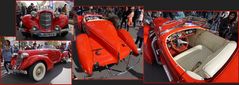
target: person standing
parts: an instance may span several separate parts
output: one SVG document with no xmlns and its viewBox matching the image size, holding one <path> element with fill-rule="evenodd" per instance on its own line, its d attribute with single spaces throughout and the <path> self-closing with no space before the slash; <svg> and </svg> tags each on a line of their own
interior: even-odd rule
<svg viewBox="0 0 239 85">
<path fill-rule="evenodd" d="M 137 21 L 140 16 L 141 12 L 140 8 L 139 6 L 136 10 L 135 8 L 133 19 L 133 25 L 134 29 L 136 26 L 138 21 Z"/>
<path fill-rule="evenodd" d="M 27 10 L 27 14 L 31 14 L 32 11 L 36 11 L 35 7 L 33 3 L 32 2 L 30 6 L 28 6 Z"/>
<path fill-rule="evenodd" d="M 8 67 L 11 62 L 11 58 L 13 53 L 13 49 L 11 45 L 10 46 L 10 41 L 9 40 L 5 40 L 5 44 L 4 42 L 5 45 L 3 45 L 2 50 L 2 54 L 4 62 L 4 68 L 5 68 L 7 72 L 5 73 L 10 74 L 9 67 Z"/>
<path fill-rule="evenodd" d="M 140 23 L 143 22 L 144 16 L 144 9 L 142 8 L 140 8 L 140 12 L 141 12 L 139 17 L 138 20 Z"/>
<path fill-rule="evenodd" d="M 122 16 L 121 25 L 120 23 L 120 28 L 124 27 L 123 26 L 123 24 L 124 24 L 127 31 L 129 30 L 129 27 L 127 23 L 127 17 L 131 12 L 131 10 L 127 7 L 126 7 L 123 12 Z"/>
<path fill-rule="evenodd" d="M 67 15 L 67 6 L 66 8 L 67 4 L 65 4 L 61 11 L 63 12 L 61 13 Z"/>
<path fill-rule="evenodd" d="M 133 22 L 134 12 L 135 8 L 133 7 L 131 7 L 131 11 L 129 15 L 127 16 L 128 20 L 127 24 L 130 26 L 133 26 Z"/>
<path fill-rule="evenodd" d="M 141 47 L 143 42 L 143 34 L 145 33 L 143 31 L 144 30 L 144 25 L 143 25 L 143 22 L 140 22 L 140 26 L 138 32 L 137 32 L 137 38 L 136 38 L 135 44 L 138 44 L 138 50 L 141 50 Z M 138 44 L 139 43 L 139 44 Z"/>
<path fill-rule="evenodd" d="M 27 9 L 25 5 L 22 3 L 21 4 L 21 16 L 24 16 L 26 13 L 26 9 Z"/>
<path fill-rule="evenodd" d="M 17 45 L 18 44 L 14 44 L 13 49 L 14 47 L 13 53 L 18 53 L 19 49 Z"/>
<path fill-rule="evenodd" d="M 21 16 L 21 7 L 20 6 L 16 4 L 16 24 L 18 28 L 20 26 Z"/>
<path fill-rule="evenodd" d="M 232 32 L 236 29 L 233 29 L 235 25 L 234 22 L 235 22 L 237 17 L 237 13 L 235 12 L 230 12 L 227 18 L 223 19 L 220 24 L 219 27 L 219 36 L 220 36 L 227 39 L 231 39 L 233 35 L 234 37 L 235 33 L 237 37 L 237 32 Z"/>
</svg>

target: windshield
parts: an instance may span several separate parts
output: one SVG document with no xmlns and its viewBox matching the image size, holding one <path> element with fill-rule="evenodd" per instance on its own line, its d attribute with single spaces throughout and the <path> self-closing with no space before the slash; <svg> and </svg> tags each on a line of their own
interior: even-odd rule
<svg viewBox="0 0 239 85">
<path fill-rule="evenodd" d="M 86 16 L 85 19 L 87 21 L 92 21 L 104 19 L 102 16 Z"/>
<path fill-rule="evenodd" d="M 45 45 L 40 48 L 38 49 L 56 49 L 55 46 L 51 45 Z"/>
</svg>

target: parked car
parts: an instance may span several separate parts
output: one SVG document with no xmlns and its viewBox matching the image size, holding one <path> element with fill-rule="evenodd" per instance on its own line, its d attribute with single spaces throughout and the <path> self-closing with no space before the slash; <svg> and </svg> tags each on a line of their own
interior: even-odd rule
<svg viewBox="0 0 239 85">
<path fill-rule="evenodd" d="M 159 17 L 152 20 L 152 22 L 145 24 L 144 31 L 144 43 L 143 54 L 145 62 L 150 64 L 157 63 L 163 67 L 168 77 L 171 82 L 238 82 L 239 75 L 238 62 L 238 56 L 237 42 L 233 41 L 227 40 L 219 36 L 212 33 L 207 29 L 203 28 L 201 23 L 193 23 L 197 21 L 195 21 L 190 18 L 185 18 L 177 20 L 172 20 L 165 18 Z"/>
<path fill-rule="evenodd" d="M 78 60 L 80 64 L 79 65 L 88 76 L 92 76 L 93 72 L 93 71 L 98 70 L 102 67 L 107 67 L 105 66 L 113 65 L 118 63 L 127 57 L 131 54 L 131 52 L 136 56 L 139 54 L 136 46 L 132 37 L 129 32 L 128 32 L 124 29 L 116 29 L 112 23 L 101 15 L 93 14 L 85 14 L 87 15 L 77 16 L 77 22 L 78 28 L 81 32 L 76 38 L 76 46 L 78 54 Z"/>
<path fill-rule="evenodd" d="M 63 62 L 67 62 L 65 61 L 69 58 L 68 51 L 63 51 L 63 52 L 51 45 L 46 45 L 39 49 L 21 50 L 16 54 L 15 52 L 14 56 L 11 61 L 11 67 L 15 73 L 21 73 L 28 74 L 30 78 L 31 78 L 36 81 L 39 81 L 43 79 L 47 71 L 48 71 L 54 68 L 54 64 L 55 64 L 62 61 Z"/>
<path fill-rule="evenodd" d="M 61 36 L 63 37 L 67 35 L 69 30 L 68 21 L 68 16 L 63 14 L 58 13 L 60 12 L 55 12 L 55 13 L 49 10 L 43 10 L 36 12 L 37 11 L 32 11 L 31 14 L 28 14 L 22 17 L 21 19 L 22 23 L 19 29 L 23 36 L 28 37 L 50 37 Z"/>
</svg>

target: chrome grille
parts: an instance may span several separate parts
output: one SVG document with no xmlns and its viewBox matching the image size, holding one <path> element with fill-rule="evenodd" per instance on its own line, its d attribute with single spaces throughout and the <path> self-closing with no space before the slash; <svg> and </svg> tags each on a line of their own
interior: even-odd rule
<svg viewBox="0 0 239 85">
<path fill-rule="evenodd" d="M 51 13 L 41 13 L 40 16 L 40 25 L 44 28 L 49 28 L 51 25 L 52 24 L 52 20 Z"/>
</svg>

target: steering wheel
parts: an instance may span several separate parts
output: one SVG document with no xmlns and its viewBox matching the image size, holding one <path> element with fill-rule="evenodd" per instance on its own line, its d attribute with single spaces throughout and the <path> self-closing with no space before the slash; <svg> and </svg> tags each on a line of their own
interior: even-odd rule
<svg viewBox="0 0 239 85">
<path fill-rule="evenodd" d="M 185 51 L 187 49 L 188 49 L 189 42 L 188 44 L 189 40 L 186 36 L 181 35 L 183 36 L 181 37 L 176 36 L 176 38 L 175 39 L 171 39 L 170 42 L 171 45 L 174 50 L 179 53 Z"/>
</svg>

